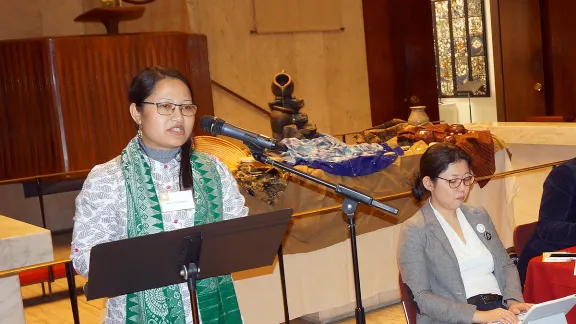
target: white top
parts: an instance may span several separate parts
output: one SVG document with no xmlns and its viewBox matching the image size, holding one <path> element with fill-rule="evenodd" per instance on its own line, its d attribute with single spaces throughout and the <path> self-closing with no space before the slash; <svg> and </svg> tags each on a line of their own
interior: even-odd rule
<svg viewBox="0 0 576 324">
<path fill-rule="evenodd" d="M 76 208 L 71 257 L 75 268 L 80 276 L 88 277 L 90 252 L 93 246 L 103 243 L 127 238 L 127 202 L 125 181 L 120 162 L 120 156 L 108 162 L 94 167 L 85 181 L 82 190 L 76 199 Z M 244 206 L 245 200 L 239 192 L 235 179 L 223 162 L 211 156 L 222 181 L 223 209 L 223 219 L 227 220 L 248 215 L 248 208 Z M 172 192 L 179 190 L 179 156 L 166 163 L 150 159 L 152 175 L 157 193 Z M 162 213 L 164 230 L 170 231 L 194 226 L 194 215 L 190 209 Z M 126 295 L 108 299 L 106 324 L 126 324 Z M 186 323 L 193 323 L 192 319 L 190 297 L 186 282 L 178 285 L 184 306 Z"/>
<path fill-rule="evenodd" d="M 457 210 L 457 217 L 465 239 L 467 240 L 465 245 L 458 235 L 439 212 L 431 205 L 434 213 L 445 233 L 457 258 L 466 293 L 466 299 L 481 294 L 502 294 L 494 273 L 494 261 L 491 253 L 477 235 L 459 207 Z"/>
</svg>

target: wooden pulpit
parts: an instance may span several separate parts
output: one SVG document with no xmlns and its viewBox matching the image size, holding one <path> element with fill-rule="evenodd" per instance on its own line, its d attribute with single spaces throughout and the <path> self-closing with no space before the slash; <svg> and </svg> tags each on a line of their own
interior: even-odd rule
<svg viewBox="0 0 576 324">
<path fill-rule="evenodd" d="M 199 108 L 198 115 L 213 115 L 213 106 L 206 37 L 202 35 L 173 32 L 151 33 L 43 38 L 0 41 L 0 180 L 4 180 L 88 169 L 97 164 L 105 162 L 117 156 L 136 133 L 136 126 L 129 113 L 128 88 L 133 77 L 142 69 L 149 66 L 160 65 L 173 67 L 184 73 L 192 83 L 193 99 Z M 197 118 L 194 131 L 195 135 L 202 135 Z"/>
</svg>

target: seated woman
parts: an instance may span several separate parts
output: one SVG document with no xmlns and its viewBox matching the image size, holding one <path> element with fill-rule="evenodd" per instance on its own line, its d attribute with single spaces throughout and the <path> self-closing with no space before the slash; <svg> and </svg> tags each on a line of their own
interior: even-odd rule
<svg viewBox="0 0 576 324">
<path fill-rule="evenodd" d="M 445 143 L 439 143 L 428 148 L 422 156 L 420 163 L 420 172 L 416 176 L 412 191 L 415 198 L 421 201 L 425 195 L 431 195 L 427 203 L 412 217 L 402 224 L 399 243 L 399 265 L 402 278 L 412 292 L 419 311 L 417 318 L 418 324 L 437 323 L 519 323 L 516 315 L 529 309 L 532 305 L 523 303 L 519 277 L 516 267 L 508 256 L 500 240 L 489 215 L 485 209 L 470 207 L 463 204 L 474 181 L 474 176 L 470 170 L 471 158 L 457 146 Z"/>
<path fill-rule="evenodd" d="M 572 159 L 552 169 L 544 183 L 543 192 L 539 214 L 539 218 L 536 230 L 526 244 L 521 253 L 518 264 L 518 268 L 522 284 L 524 284 L 528 263 L 532 258 L 540 255 L 544 252 L 551 252 L 571 247 L 576 245 L 576 159 Z"/>
</svg>

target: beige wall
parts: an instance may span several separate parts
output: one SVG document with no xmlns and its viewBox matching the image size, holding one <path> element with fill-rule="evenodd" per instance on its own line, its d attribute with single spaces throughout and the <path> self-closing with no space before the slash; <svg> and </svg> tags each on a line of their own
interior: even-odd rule
<svg viewBox="0 0 576 324">
<path fill-rule="evenodd" d="M 188 14 L 186 10 L 186 4 L 185 0 L 159 0 L 145 5 L 146 9 L 142 17 L 137 20 L 132 21 L 120 22 L 119 29 L 121 33 L 153 32 L 156 31 L 176 31 L 189 32 L 189 23 Z M 85 26 L 85 34 L 104 34 L 105 30 L 104 25 L 97 23 L 87 23 Z M 101 0 L 81 0 L 87 10 L 95 7 L 100 6 Z M 123 7 L 135 6 L 123 1 Z"/>
<path fill-rule="evenodd" d="M 273 99 L 270 87 L 273 76 L 283 69 L 292 76 L 296 84 L 295 96 L 305 100 L 306 105 L 302 111 L 307 113 L 311 122 L 317 124 L 320 131 L 333 134 L 361 130 L 371 126 L 366 60 L 361 0 L 339 0 L 342 7 L 342 25 L 346 29 L 341 32 L 315 32 L 260 34 L 251 34 L 250 30 L 254 28 L 254 14 L 251 0 L 187 0 L 191 31 L 206 34 L 208 38 L 211 72 L 213 79 L 266 109 L 267 103 Z M 213 87 L 215 114 L 228 122 L 265 134 L 271 135 L 269 120 L 266 116 L 220 90 Z M 290 24 L 282 19 L 282 11 L 269 13 L 276 16 L 280 24 Z"/>
<path fill-rule="evenodd" d="M 21 1 L 7 0 L 0 0 L 0 20 L 5 28 L 0 29 L 0 40 L 7 39 L 16 39 L 47 36 L 60 36 L 90 34 L 105 34 L 105 29 L 101 23 L 82 23 L 74 22 L 75 18 L 84 12 L 101 5 L 100 0 L 25 0 Z M 185 0 L 161 0 L 145 5 L 146 9 L 143 17 L 135 21 L 121 22 L 119 27 L 121 32 L 129 33 L 159 31 L 189 31 L 189 23 Z M 133 6 L 125 2 L 123 6 Z"/>
<path fill-rule="evenodd" d="M 5 39 L 15 39 L 44 36 L 76 35 L 85 33 L 83 24 L 73 22 L 74 18 L 83 12 L 83 5 L 81 1 L 75 0 L 0 0 L 0 20 L 3 26 L 0 30 L 0 40 Z"/>
</svg>

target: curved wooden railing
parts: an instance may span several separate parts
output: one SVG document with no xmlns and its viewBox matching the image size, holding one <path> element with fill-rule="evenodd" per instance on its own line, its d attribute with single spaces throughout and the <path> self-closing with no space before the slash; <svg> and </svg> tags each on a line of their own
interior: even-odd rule
<svg viewBox="0 0 576 324">
<path fill-rule="evenodd" d="M 38 182 L 38 181 L 47 179 L 52 178 L 78 178 L 82 176 L 87 176 L 91 169 L 85 169 L 83 170 L 73 171 L 69 172 L 57 173 L 43 175 L 26 177 L 13 179 L 5 180 L 0 181 L 0 185 L 3 185 L 17 183 L 31 182 L 34 181 Z"/>
<path fill-rule="evenodd" d="M 78 176 L 83 174 L 87 175 L 90 170 L 81 170 L 72 172 L 51 174 L 39 176 L 0 181 L 0 185 L 16 183 L 21 183 L 35 180 L 38 186 L 41 208 L 43 211 L 43 204 L 41 196 L 41 180 L 51 178 Z M 497 178 L 502 178 L 520 173 L 553 167 L 562 164 L 568 160 L 559 161 L 513 170 L 494 174 L 489 176 L 479 177 L 475 181 L 479 181 Z M 295 213 L 294 213 L 292 217 L 302 217 L 336 211 L 341 209 L 341 205 L 336 205 Z M 411 196 L 411 192 L 409 191 L 402 192 L 374 198 L 381 202 L 390 201 Z M 45 223 L 44 216 L 43 217 L 43 223 Z"/>
<path fill-rule="evenodd" d="M 495 174 L 488 176 L 480 177 L 476 178 L 476 181 L 480 181 L 485 180 L 496 178 L 501 178 L 520 173 L 543 169 L 556 166 L 562 164 L 568 160 L 561 160 L 563 161 L 558 161 L 535 166 L 518 169 Z M 333 212 L 341 209 L 343 207 L 340 205 L 335 205 L 333 206 L 325 207 L 317 209 L 296 213 L 294 213 L 292 217 L 301 217 L 324 213 L 329 212 Z M 389 201 L 398 199 L 402 198 L 411 197 L 411 192 L 409 191 L 402 192 L 393 194 L 374 198 L 381 202 Z"/>
</svg>

